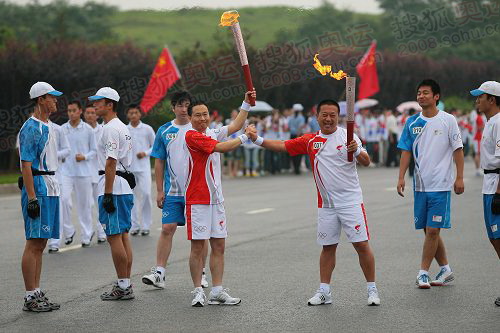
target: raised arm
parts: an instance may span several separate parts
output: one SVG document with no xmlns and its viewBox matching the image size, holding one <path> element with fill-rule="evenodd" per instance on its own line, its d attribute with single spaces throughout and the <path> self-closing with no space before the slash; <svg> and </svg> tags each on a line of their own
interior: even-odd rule
<svg viewBox="0 0 500 333">
<path fill-rule="evenodd" d="M 250 109 L 250 96 L 251 96 L 256 99 L 256 93 L 254 89 L 253 91 L 249 91 L 245 94 L 245 98 L 240 108 L 240 111 L 237 116 L 228 126 L 228 136 L 238 131 L 242 128 L 243 128 L 245 122 L 248 116 L 248 113 Z"/>
</svg>

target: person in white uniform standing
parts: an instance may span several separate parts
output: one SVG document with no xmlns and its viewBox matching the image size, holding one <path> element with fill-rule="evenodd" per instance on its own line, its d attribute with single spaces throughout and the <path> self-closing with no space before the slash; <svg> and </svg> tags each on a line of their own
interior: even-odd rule
<svg viewBox="0 0 500 333">
<path fill-rule="evenodd" d="M 129 300 L 135 298 L 130 280 L 132 263 L 132 250 L 128 233 L 131 227 L 131 212 L 133 205 L 133 194 L 132 190 L 135 186 L 134 175 L 128 172 L 132 159 L 132 140 L 127 127 L 117 116 L 117 108 L 120 97 L 116 90 L 109 87 L 103 87 L 97 91 L 96 95 L 89 97 L 95 107 L 97 115 L 103 118 L 105 123 L 101 139 L 98 144 L 99 182 L 99 220 L 106 233 L 118 279 L 110 291 L 101 294 L 101 300 L 105 301 L 116 300 Z"/>
<path fill-rule="evenodd" d="M 136 180 L 136 186 L 134 189 L 134 206 L 132 210 L 132 225 L 130 233 L 133 236 L 137 235 L 140 231 L 143 236 L 149 235 L 152 220 L 151 215 L 151 170 L 150 157 L 155 139 L 155 133 L 152 127 L 140 121 L 142 115 L 139 107 L 135 105 L 130 105 L 127 111 L 127 115 L 129 122 L 127 126 L 131 135 L 133 144 L 132 153 L 132 163 L 129 170 L 133 172 Z M 140 223 L 142 218 L 142 228 Z"/>
<path fill-rule="evenodd" d="M 336 264 L 336 252 L 342 229 L 358 254 L 360 265 L 365 277 L 367 284 L 368 305 L 380 306 L 380 300 L 375 281 L 375 259 L 369 243 L 370 237 L 364 203 L 356 166 L 356 161 L 365 167 L 370 165 L 370 158 L 356 134 L 351 142 L 347 142 L 347 130 L 338 126 L 338 120 L 340 109 L 339 105 L 336 101 L 327 99 L 320 102 L 317 108 L 317 118 L 320 129 L 317 133 L 306 134 L 294 139 L 284 141 L 263 139 L 250 133 L 250 137 L 254 143 L 268 149 L 278 152 L 286 152 L 292 156 L 306 153 L 309 156 L 317 189 L 318 201 L 317 242 L 322 248 L 319 262 L 320 278 L 320 285 L 313 297 L 308 300 L 308 305 L 313 306 L 333 303 L 330 285 L 332 274 Z M 354 158 L 352 162 L 348 162 L 348 152 L 353 152 Z"/>
<path fill-rule="evenodd" d="M 103 125 L 97 122 L 97 117 L 95 109 L 91 106 L 87 106 L 84 112 L 84 119 L 87 124 L 93 129 L 94 134 L 96 143 L 100 142 L 103 130 Z M 98 207 L 97 201 L 98 199 L 98 182 L 99 178 L 98 171 L 98 161 L 97 157 L 90 161 L 91 165 L 92 181 L 92 186 L 91 205 L 93 202 L 93 207 Z M 97 217 L 96 222 L 96 227 L 98 234 L 98 243 L 104 243 L 106 240 L 106 235 Z"/>
<path fill-rule="evenodd" d="M 67 245 L 71 244 L 75 233 L 75 229 L 71 220 L 72 200 L 72 193 L 75 193 L 76 203 L 81 230 L 81 241 L 82 247 L 89 247 L 94 234 L 92 230 L 91 205 L 92 181 L 92 173 L 96 170 L 92 170 L 91 160 L 96 158 L 96 145 L 94 133 L 92 128 L 81 120 L 82 109 L 79 101 L 73 101 L 68 104 L 68 113 L 69 121 L 62 125 L 62 130 L 66 136 L 70 144 L 71 152 L 62 165 L 61 171 L 63 188 L 61 200 L 62 204 L 64 231 Z"/>
<path fill-rule="evenodd" d="M 61 126 L 55 123 L 50 122 L 50 126 L 53 128 L 56 135 L 57 148 L 58 168 L 59 169 L 61 168 L 62 164 L 71 152 L 70 146 L 68 141 Z M 49 253 L 55 253 L 59 251 L 60 241 L 64 238 L 64 234 L 62 226 L 60 228 L 60 234 L 59 238 L 51 238 L 48 243 L 49 243 Z M 62 186 L 62 177 L 60 172 L 56 172 L 56 178 L 58 182 L 61 190 Z M 59 203 L 59 220 L 62 221 L 62 210 L 61 203 Z M 60 201 L 61 194 L 59 198 Z"/>
</svg>

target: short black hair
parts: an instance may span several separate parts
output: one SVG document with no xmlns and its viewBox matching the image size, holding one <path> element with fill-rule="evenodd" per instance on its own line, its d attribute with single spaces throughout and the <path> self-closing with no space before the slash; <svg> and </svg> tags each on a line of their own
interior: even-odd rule
<svg viewBox="0 0 500 333">
<path fill-rule="evenodd" d="M 186 101 L 192 103 L 192 96 L 186 91 L 179 91 L 174 94 L 171 99 L 171 105 L 174 107 L 180 103 L 182 103 Z"/>
<path fill-rule="evenodd" d="M 497 106 L 500 107 L 500 96 L 490 95 L 492 94 L 486 94 L 487 96 L 487 98 L 494 98 Z"/>
<path fill-rule="evenodd" d="M 191 102 L 191 103 L 188 108 L 188 115 L 191 116 L 192 116 L 192 113 L 193 107 L 201 105 L 205 105 L 209 110 L 208 104 L 203 101 L 200 100 L 200 101 Z"/>
<path fill-rule="evenodd" d="M 333 105 L 337 107 L 339 114 L 340 112 L 340 107 L 337 101 L 336 101 L 332 99 L 325 99 L 320 102 L 317 107 L 317 115 L 319 115 L 321 108 L 324 105 Z"/>
<path fill-rule="evenodd" d="M 127 113 L 132 109 L 136 109 L 140 111 L 139 112 L 142 114 L 143 113 L 142 110 L 139 105 L 136 104 L 132 104 L 128 106 L 126 110 L 126 114 Z"/>
<path fill-rule="evenodd" d="M 107 98 L 104 98 L 105 103 L 107 104 L 112 103 L 113 105 L 113 110 L 116 114 L 118 107 L 118 102 Z"/>
<path fill-rule="evenodd" d="M 68 104 L 68 106 L 73 104 L 77 105 L 77 107 L 81 110 L 82 110 L 82 106 L 80 101 L 76 100 L 71 100 Z"/>
<path fill-rule="evenodd" d="M 434 95 L 439 94 L 441 98 L 441 90 L 439 85 L 435 80 L 431 79 L 424 79 L 424 80 L 420 82 L 416 90 L 418 91 L 423 86 L 429 86 Z M 438 105 L 440 99 L 439 98 L 436 102 L 436 105 Z"/>
</svg>

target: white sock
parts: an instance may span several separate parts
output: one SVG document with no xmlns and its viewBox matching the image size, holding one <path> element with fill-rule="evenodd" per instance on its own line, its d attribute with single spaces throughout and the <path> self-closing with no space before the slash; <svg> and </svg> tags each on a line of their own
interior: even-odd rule
<svg viewBox="0 0 500 333">
<path fill-rule="evenodd" d="M 41 291 L 41 289 L 39 288 L 35 288 L 35 292 L 36 292 L 40 293 Z"/>
<path fill-rule="evenodd" d="M 30 299 L 35 298 L 35 294 L 36 290 L 31 290 L 33 291 L 25 291 L 25 297 L 26 299 Z"/>
<path fill-rule="evenodd" d="M 197 287 L 196 286 L 195 291 L 199 291 L 203 292 L 203 288 L 201 287 Z"/>
<path fill-rule="evenodd" d="M 157 272 L 161 272 L 160 273 L 163 278 L 165 274 L 165 267 L 159 266 L 157 266 L 156 269 Z"/>
<path fill-rule="evenodd" d="M 423 274 L 429 275 L 428 271 L 423 270 L 419 270 L 419 272 L 417 276 L 418 277 L 420 277 L 421 275 L 425 275 Z"/>
<path fill-rule="evenodd" d="M 441 266 L 440 265 L 440 269 L 446 269 L 446 271 L 451 272 L 451 268 L 450 268 L 449 264 Z"/>
<path fill-rule="evenodd" d="M 329 292 L 330 294 L 330 285 L 325 283 L 320 283 L 320 288 L 318 289 L 320 289 L 324 292 L 328 294 Z"/>
<path fill-rule="evenodd" d="M 216 295 L 220 293 L 223 289 L 223 287 L 221 286 L 213 286 L 211 292 L 212 290 L 212 294 Z"/>
<path fill-rule="evenodd" d="M 372 288 L 377 289 L 376 287 L 376 283 L 374 282 L 367 282 L 367 288 L 368 290 Z"/>
<path fill-rule="evenodd" d="M 118 279 L 117 282 L 118 280 L 118 285 L 121 289 L 125 289 L 129 287 L 130 285 L 130 279 L 123 278 L 125 279 Z"/>
<path fill-rule="evenodd" d="M 203 268 L 202 274 L 206 274 L 206 270 L 207 269 Z"/>
</svg>

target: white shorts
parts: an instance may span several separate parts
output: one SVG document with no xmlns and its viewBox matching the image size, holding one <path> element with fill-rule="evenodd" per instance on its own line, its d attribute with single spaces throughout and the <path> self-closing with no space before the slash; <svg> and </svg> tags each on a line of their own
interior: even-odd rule
<svg viewBox="0 0 500 333">
<path fill-rule="evenodd" d="M 362 203 L 357 205 L 339 208 L 318 208 L 318 226 L 317 241 L 319 245 L 331 245 L 338 244 L 340 239 L 341 229 L 343 229 L 350 243 L 366 241 L 370 239 L 369 234 L 364 206 Z"/>
<path fill-rule="evenodd" d="M 218 204 L 208 205 L 191 205 L 187 204 L 185 210 L 188 240 L 201 240 L 213 238 L 227 238 L 227 234 L 225 210 L 222 203 Z"/>
</svg>

